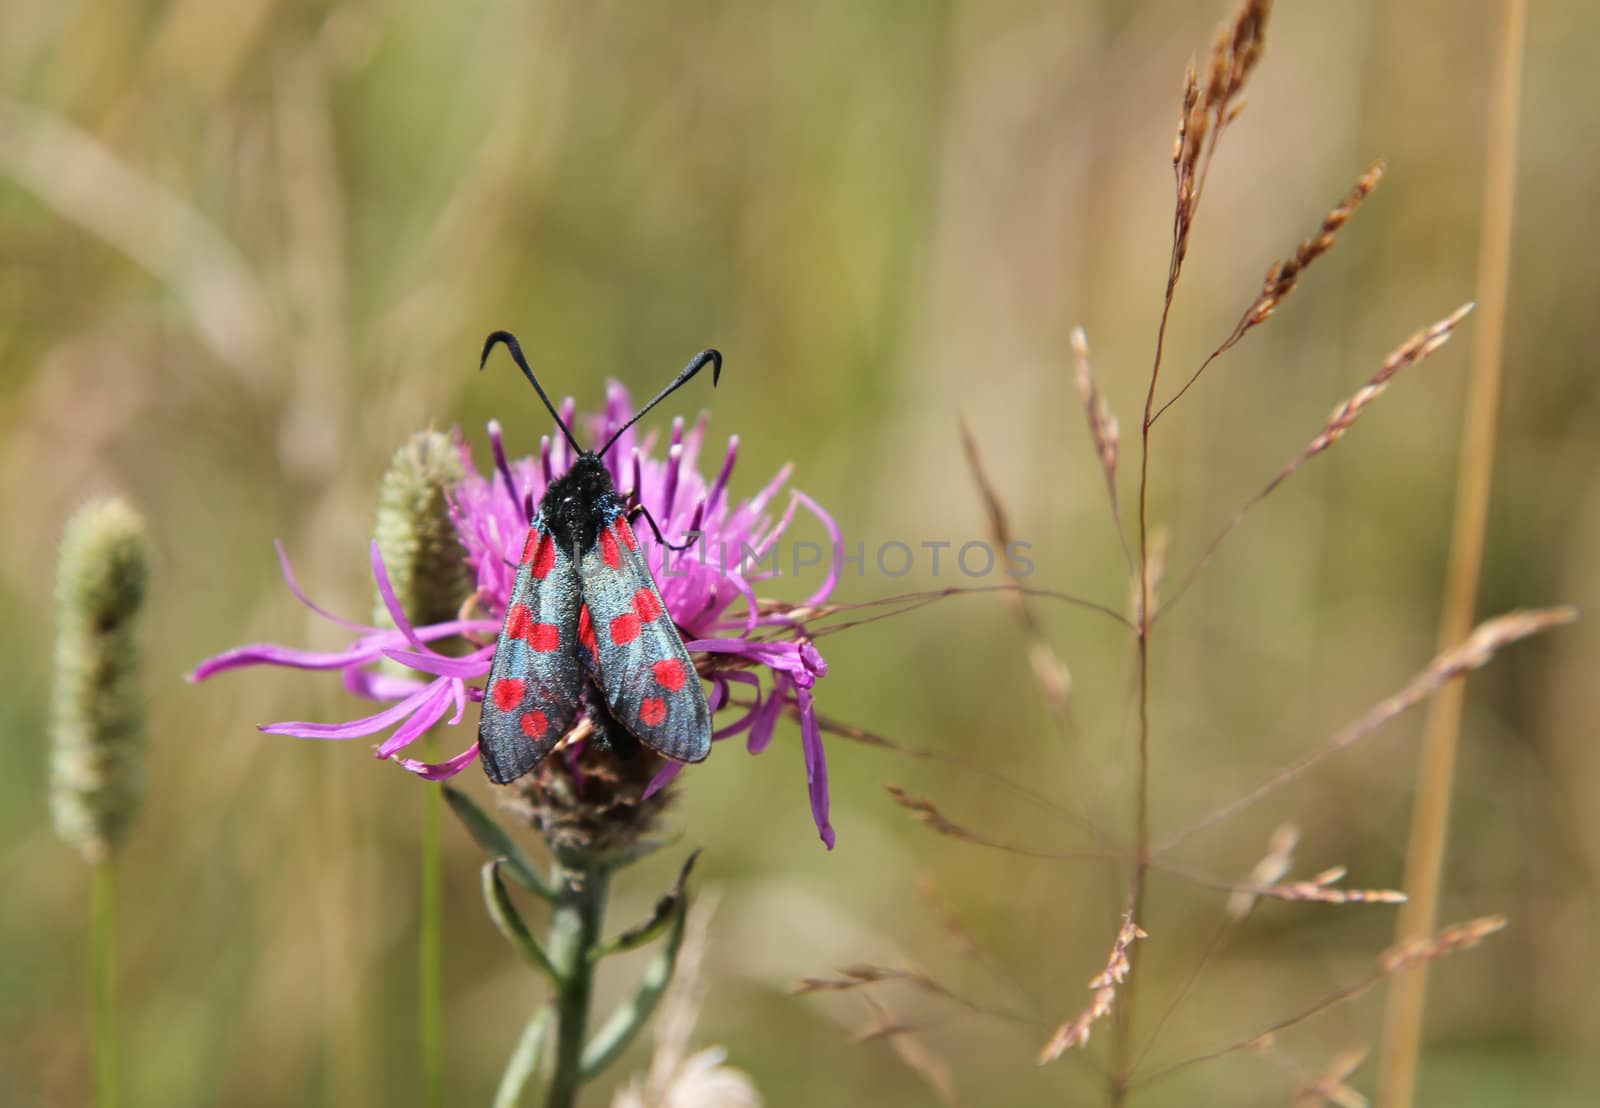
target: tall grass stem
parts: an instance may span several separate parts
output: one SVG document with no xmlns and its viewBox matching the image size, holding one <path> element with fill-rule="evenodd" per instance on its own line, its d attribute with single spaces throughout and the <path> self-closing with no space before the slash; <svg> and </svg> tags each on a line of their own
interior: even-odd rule
<svg viewBox="0 0 1600 1108">
<path fill-rule="evenodd" d="M 1527 0 L 1506 0 L 1497 78 L 1492 92 L 1477 277 L 1480 318 L 1472 353 L 1459 469 L 1454 524 L 1439 632 L 1440 642 L 1446 646 L 1461 641 L 1472 628 L 1481 573 L 1495 446 L 1509 274 L 1518 123 L 1527 17 Z M 1399 941 L 1424 938 L 1434 930 L 1447 837 L 1465 683 L 1461 680 L 1442 688 L 1429 707 L 1419 764 L 1404 887 L 1411 899 L 1399 915 Z M 1381 1108 L 1408 1108 L 1414 1101 L 1428 974 L 1426 964 L 1396 979 L 1390 990 L 1382 1039 L 1382 1062 L 1377 1101 Z"/>
</svg>

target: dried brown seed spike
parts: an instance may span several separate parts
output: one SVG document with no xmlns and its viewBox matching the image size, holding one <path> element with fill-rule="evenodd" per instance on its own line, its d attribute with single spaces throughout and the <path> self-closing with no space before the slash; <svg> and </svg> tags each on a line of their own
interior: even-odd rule
<svg viewBox="0 0 1600 1108">
<path fill-rule="evenodd" d="M 1385 973 L 1394 973 L 1477 946 L 1486 938 L 1507 926 L 1508 919 L 1500 914 L 1472 920 L 1445 928 L 1432 938 L 1402 942 L 1384 952 L 1379 959 L 1380 966 Z"/>
<path fill-rule="evenodd" d="M 1090 1006 L 1074 1018 L 1060 1026 L 1041 1052 L 1038 1060 L 1041 1065 L 1056 1059 L 1069 1048 L 1084 1046 L 1088 1042 L 1093 1024 L 1110 1013 L 1118 987 L 1132 969 L 1127 952 L 1133 941 L 1149 937 L 1133 920 L 1131 914 L 1126 914 L 1113 945 L 1105 968 L 1089 981 L 1089 987 L 1097 990 Z"/>
<path fill-rule="evenodd" d="M 1070 341 L 1074 356 L 1074 381 L 1087 416 L 1089 427 L 1110 496 L 1114 516 L 1120 518 L 1116 486 L 1116 471 L 1120 438 L 1120 425 L 1098 387 L 1092 368 L 1086 334 L 1082 326 L 1075 326 L 1071 332 Z"/>
</svg>

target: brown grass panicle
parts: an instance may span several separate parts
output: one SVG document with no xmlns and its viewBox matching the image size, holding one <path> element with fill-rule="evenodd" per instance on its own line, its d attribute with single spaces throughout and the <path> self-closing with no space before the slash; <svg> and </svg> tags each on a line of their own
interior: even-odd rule
<svg viewBox="0 0 1600 1108">
<path fill-rule="evenodd" d="M 1272 265 L 1264 279 L 1262 290 L 1245 316 L 1244 330 L 1264 322 L 1295 288 L 1300 277 L 1308 267 L 1334 246 L 1338 232 L 1382 180 L 1384 164 L 1378 160 L 1369 166 L 1343 201 L 1330 211 L 1313 237 L 1302 242 L 1290 258 Z"/>
<path fill-rule="evenodd" d="M 1380 965 L 1385 973 L 1396 973 L 1479 945 L 1483 940 L 1508 926 L 1508 919 L 1501 915 L 1490 915 L 1447 927 L 1430 938 L 1404 941 L 1391 947 L 1380 956 Z"/>
<path fill-rule="evenodd" d="M 1378 956 L 1365 974 L 1249 1035 L 1172 1063 L 1150 1066 L 1145 1060 L 1201 973 L 1264 899 L 1333 906 L 1398 904 L 1407 901 L 1405 889 L 1381 887 L 1344 888 L 1345 866 L 1331 866 L 1306 879 L 1288 879 L 1300 833 L 1291 825 L 1280 826 L 1245 883 L 1219 881 L 1168 858 L 1179 845 L 1220 822 L 1231 819 L 1377 731 L 1491 658 L 1502 648 L 1576 618 L 1571 608 L 1516 611 L 1486 621 L 1438 653 L 1402 687 L 1320 741 L 1295 749 L 1286 766 L 1252 789 L 1219 804 L 1201 817 L 1153 837 L 1150 795 L 1152 741 L 1150 640 L 1154 626 L 1190 588 L 1225 539 L 1253 508 L 1312 460 L 1338 443 L 1401 373 L 1441 349 L 1473 305 L 1466 305 L 1400 343 L 1354 393 L 1337 405 L 1306 445 L 1234 513 L 1158 610 L 1154 601 L 1167 560 L 1166 530 L 1150 520 L 1151 436 L 1156 419 L 1186 393 L 1207 366 L 1249 330 L 1265 322 L 1296 288 L 1309 266 L 1328 253 L 1384 174 L 1381 162 L 1372 163 L 1311 236 L 1270 269 L 1228 337 L 1159 409 L 1156 403 L 1171 309 L 1204 188 L 1221 136 L 1240 115 L 1245 89 L 1262 56 L 1269 4 L 1246 0 L 1218 34 L 1203 64 L 1186 72 L 1173 164 L 1176 186 L 1171 253 L 1140 426 L 1137 512 L 1130 524 L 1137 542 L 1125 535 L 1115 487 L 1121 433 L 1091 369 L 1083 330 L 1071 334 L 1074 379 L 1110 501 L 1111 516 L 1133 572 L 1133 620 L 1122 620 L 1133 643 L 1133 734 L 1128 740 L 1133 813 L 1131 834 L 1107 819 L 1080 822 L 1095 849 L 1077 854 L 1011 845 L 945 816 L 933 801 L 887 785 L 893 800 L 934 833 L 973 846 L 1058 861 L 1073 857 L 1114 862 L 1110 878 L 1122 920 L 1103 969 L 1088 982 L 1094 994 L 1088 1006 L 1054 1030 L 1036 1056 L 1042 1065 L 1087 1045 L 1097 1023 L 1110 1019 L 1108 1058 L 1098 1069 L 1109 1105 L 1121 1106 L 1131 1094 L 1199 1063 L 1273 1043 L 1274 1035 L 1366 994 L 1393 975 L 1474 946 L 1505 925 L 1502 917 L 1484 917 L 1396 947 Z M 1136 1020 L 1148 880 L 1152 872 L 1225 893 L 1214 932 L 1147 1027 Z M 1365 1053 L 1345 1053 L 1317 1071 L 1294 1063 L 1297 1103 L 1362 1104 L 1347 1080 Z M 995 537 L 1010 536 L 1007 515 L 970 431 L 962 426 L 962 442 Z M 804 991 L 854 989 L 892 979 L 927 986 L 918 975 L 856 968 L 843 979 L 810 979 Z M 1008 600 L 1022 613 L 1036 657 L 1054 657 L 1054 649 L 1024 601 L 1058 595 L 1018 587 Z M 1104 779 L 1091 776 L 1075 783 L 1097 798 L 1106 794 Z M 1001 780 L 1012 791 L 1038 799 L 1038 790 Z M 1109 613 L 1109 606 L 1070 596 L 1073 601 Z M 884 1035 L 899 1034 L 899 1025 L 886 1022 Z M 1076 816 L 1062 804 L 1051 811 Z"/>
<path fill-rule="evenodd" d="M 1121 525 L 1116 484 L 1116 473 L 1120 434 L 1119 424 L 1098 386 L 1093 372 L 1086 332 L 1081 325 L 1073 328 L 1069 338 L 1074 357 L 1074 383 L 1086 413 L 1090 432 L 1106 483 L 1114 519 Z"/>
<path fill-rule="evenodd" d="M 1245 0 L 1232 19 L 1219 27 L 1204 65 L 1205 76 L 1203 85 L 1192 63 L 1186 71 L 1179 124 L 1172 157 L 1176 182 L 1176 204 L 1172 263 L 1169 275 L 1169 296 L 1187 251 L 1189 237 L 1215 150 L 1225 129 L 1238 118 L 1244 107 L 1243 92 L 1264 51 L 1264 35 L 1271 8 L 1270 0 Z"/>
<path fill-rule="evenodd" d="M 1074 1018 L 1061 1025 L 1042 1050 L 1038 1060 L 1040 1064 L 1050 1062 L 1069 1049 L 1086 1045 L 1094 1024 L 1110 1014 L 1119 987 L 1132 969 L 1128 953 L 1133 942 L 1149 937 L 1134 921 L 1130 914 L 1126 914 L 1111 949 L 1105 968 L 1088 982 L 1088 986 L 1096 991 L 1091 1004 Z"/>
<path fill-rule="evenodd" d="M 1275 262 L 1269 267 L 1257 296 L 1243 312 L 1230 333 L 1197 367 L 1174 394 L 1157 408 L 1151 418 L 1152 423 L 1183 397 L 1213 363 L 1240 342 L 1249 331 L 1267 321 L 1298 285 L 1300 279 L 1311 264 L 1330 251 L 1336 242 L 1338 233 L 1382 180 L 1384 163 L 1375 160 L 1362 174 L 1345 198 L 1325 216 L 1316 234 L 1300 243 L 1288 259 Z"/>
</svg>

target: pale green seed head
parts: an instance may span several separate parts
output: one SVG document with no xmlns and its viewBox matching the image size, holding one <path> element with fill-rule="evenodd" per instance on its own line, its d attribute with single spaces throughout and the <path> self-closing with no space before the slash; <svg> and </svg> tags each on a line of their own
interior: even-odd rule
<svg viewBox="0 0 1600 1108">
<path fill-rule="evenodd" d="M 444 433 L 431 430 L 417 433 L 396 452 L 382 481 L 375 533 L 392 586 L 405 614 L 415 626 L 454 620 L 474 587 L 463 546 L 450 519 L 447 496 L 466 474 L 457 445 Z M 376 601 L 375 621 L 380 627 L 393 625 L 380 598 Z"/>
<path fill-rule="evenodd" d="M 148 551 L 144 525 L 138 514 L 120 499 L 103 499 L 87 503 L 68 523 L 60 548 L 56 588 L 57 630 L 51 722 L 51 806 L 57 833 L 93 863 L 105 859 L 125 837 L 143 791 L 143 696 L 139 681 L 140 656 L 133 632 L 148 580 Z"/>
</svg>

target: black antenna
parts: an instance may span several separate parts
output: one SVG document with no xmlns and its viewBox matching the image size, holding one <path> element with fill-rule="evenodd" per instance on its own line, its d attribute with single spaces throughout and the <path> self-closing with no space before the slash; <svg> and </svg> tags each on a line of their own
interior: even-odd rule
<svg viewBox="0 0 1600 1108">
<path fill-rule="evenodd" d="M 578 454 L 584 453 L 541 386 L 527 362 L 517 339 L 507 331 L 496 331 L 487 336 L 480 359 L 480 371 L 484 366 L 496 343 L 503 343 L 508 349 L 515 362 L 532 385 L 569 443 Z M 720 354 L 716 357 L 720 366 Z"/>
<path fill-rule="evenodd" d="M 718 383 L 722 366 L 722 355 L 716 349 L 706 349 L 695 356 L 669 385 L 618 429 L 598 452 L 598 456 L 604 456 L 625 431 L 674 391 L 689 381 L 708 363 L 713 364 L 713 388 Z"/>
</svg>

